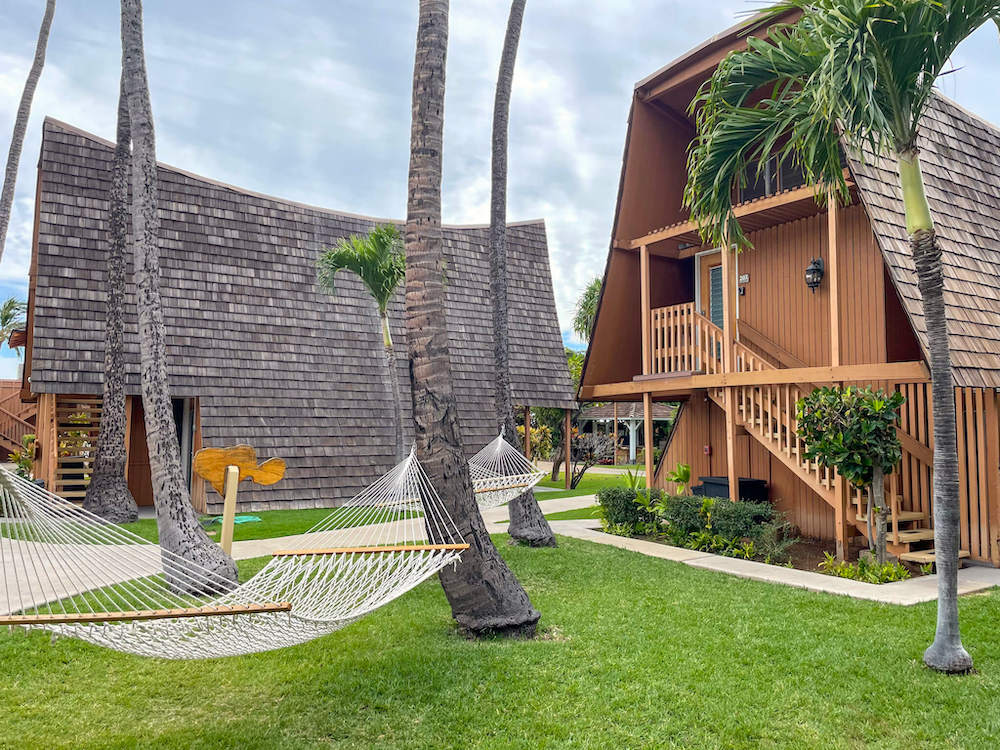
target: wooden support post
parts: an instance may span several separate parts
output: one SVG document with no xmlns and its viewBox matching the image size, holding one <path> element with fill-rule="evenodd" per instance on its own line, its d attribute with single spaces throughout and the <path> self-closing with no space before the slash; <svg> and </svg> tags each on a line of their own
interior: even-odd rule
<svg viewBox="0 0 1000 750">
<path fill-rule="evenodd" d="M 236 506 L 237 489 L 239 480 L 239 468 L 235 466 L 227 466 L 224 485 L 224 502 L 223 519 L 220 544 L 223 550 L 227 555 L 231 555 L 234 529 L 234 522 Z"/>
<path fill-rule="evenodd" d="M 648 489 L 652 489 L 654 474 L 654 449 L 653 428 L 652 397 L 650 393 L 643 394 L 644 420 L 644 454 L 646 485 Z"/>
<path fill-rule="evenodd" d="M 987 392 L 985 398 L 985 421 L 987 460 L 984 469 L 987 473 L 990 547 L 990 558 L 993 565 L 1000 568 L 1000 394 Z"/>
<path fill-rule="evenodd" d="M 648 247 L 644 244 L 640 249 L 640 296 L 641 318 L 641 331 L 642 341 L 641 345 L 642 367 L 642 374 L 646 375 L 651 374 L 652 369 L 651 354 L 651 316 L 650 287 L 650 263 Z"/>
<path fill-rule="evenodd" d="M 524 454 L 528 461 L 532 461 L 531 436 L 531 411 L 530 406 L 524 406 Z"/>
<path fill-rule="evenodd" d="M 736 251 L 727 240 L 726 245 L 721 249 L 723 284 L 724 343 L 723 360 L 724 372 L 729 373 L 736 371 L 735 340 L 737 313 L 738 280 L 736 274 L 737 255 Z M 725 406 L 726 418 L 726 465 L 730 500 L 739 501 L 739 479 L 736 467 L 736 444 L 737 389 L 729 386 L 726 390 Z"/>
<path fill-rule="evenodd" d="M 831 189 L 828 193 L 828 247 L 829 265 L 826 273 L 829 279 L 831 366 L 836 367 L 841 365 L 840 295 L 840 272 L 838 238 L 838 216 L 839 212 L 838 199 L 835 191 Z"/>
<path fill-rule="evenodd" d="M 613 438 L 614 442 L 613 459 L 613 465 L 617 465 L 618 427 L 618 415 L 617 402 L 613 402 Z"/>
<path fill-rule="evenodd" d="M 571 415 L 572 413 L 570 409 L 564 409 L 564 485 L 566 490 L 571 489 L 571 441 L 572 437 L 571 432 Z"/>
</svg>

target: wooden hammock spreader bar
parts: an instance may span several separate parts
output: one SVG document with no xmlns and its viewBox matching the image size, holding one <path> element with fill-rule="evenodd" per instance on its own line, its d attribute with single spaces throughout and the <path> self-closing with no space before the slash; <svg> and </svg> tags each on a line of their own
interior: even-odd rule
<svg viewBox="0 0 1000 750">
<path fill-rule="evenodd" d="M 99 613 L 61 613 L 28 615 L 22 614 L 0 616 L 0 626 L 7 625 L 80 624 L 129 621 L 134 620 L 149 620 L 214 616 L 223 616 L 290 611 L 292 607 L 290 602 L 240 605 L 226 605 L 156 610 L 142 610 Z"/>
<path fill-rule="evenodd" d="M 395 552 L 418 551 L 464 550 L 469 548 L 469 544 L 460 544 L 397 545 L 326 548 L 292 550 L 279 550 L 272 553 L 273 557 L 286 556 L 329 555 Z"/>
<path fill-rule="evenodd" d="M 474 490 L 475 494 L 490 492 L 497 492 L 511 489 L 526 488 L 533 485 L 526 483 L 519 484 L 515 484 L 492 488 L 483 488 Z"/>
</svg>

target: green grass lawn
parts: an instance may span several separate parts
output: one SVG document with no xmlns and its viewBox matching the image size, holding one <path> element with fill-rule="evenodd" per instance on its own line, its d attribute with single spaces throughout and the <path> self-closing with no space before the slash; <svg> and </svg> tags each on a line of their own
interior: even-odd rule
<svg viewBox="0 0 1000 750">
<path fill-rule="evenodd" d="M 540 500 L 555 499 L 563 497 L 569 497 L 594 494 L 603 487 L 622 484 L 625 479 L 621 476 L 610 474 L 585 473 L 577 488 L 569 491 L 564 490 L 564 474 L 560 472 L 559 479 L 554 483 L 547 477 L 540 482 L 541 486 L 558 489 L 558 492 L 536 492 L 536 498 Z"/>
<path fill-rule="evenodd" d="M 600 519 L 600 505 L 595 505 L 587 507 L 557 512 L 545 515 L 546 518 L 552 520 L 570 520 L 593 519 Z"/>
<path fill-rule="evenodd" d="M 254 511 L 237 514 L 258 516 L 262 521 L 234 525 L 234 541 L 270 538 L 303 533 L 328 516 L 333 510 L 328 508 L 264 511 Z M 144 538 L 154 542 L 158 541 L 158 533 L 155 519 L 140 519 L 123 527 Z M 221 532 L 221 523 L 216 523 L 206 527 L 207 531 L 215 531 L 213 538 L 218 539 Z"/>
<path fill-rule="evenodd" d="M 502 535 L 496 541 L 543 614 L 541 638 L 531 642 L 467 641 L 455 632 L 443 592 L 433 580 L 372 615 L 323 640 L 268 654 L 200 662 L 165 662 L 123 655 L 66 639 L 51 644 L 47 634 L 0 634 L 0 748 L 527 748 L 991 748 L 1000 734 L 1000 592 L 961 599 L 964 638 L 980 672 L 968 677 L 948 677 L 927 671 L 919 661 L 934 629 L 935 606 L 893 607 L 744 580 L 564 537 L 556 549 L 511 548 Z M 262 564 L 247 560 L 244 573 Z"/>
</svg>

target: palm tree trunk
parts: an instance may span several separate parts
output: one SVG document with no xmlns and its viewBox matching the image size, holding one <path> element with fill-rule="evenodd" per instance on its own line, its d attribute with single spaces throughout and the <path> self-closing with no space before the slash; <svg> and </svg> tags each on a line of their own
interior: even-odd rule
<svg viewBox="0 0 1000 750">
<path fill-rule="evenodd" d="M 13 203 L 14 191 L 20 158 L 34 94 L 44 65 L 48 38 L 55 8 L 55 0 L 47 0 L 45 9 L 37 41 L 34 59 L 25 84 L 16 117 L 6 166 L 4 182 L 0 196 L 0 258 L 2 258 Z"/>
<path fill-rule="evenodd" d="M 946 672 L 966 672 L 972 668 L 972 659 L 961 644 L 958 614 L 958 574 L 960 535 L 959 485 L 954 388 L 944 297 L 944 283 L 941 256 L 924 190 L 917 149 L 900 153 L 899 168 L 911 251 L 916 269 L 926 325 L 932 385 L 932 410 L 934 445 L 933 468 L 933 509 L 935 532 L 935 562 L 938 580 L 938 607 L 935 639 L 924 655 L 925 665 Z"/>
<path fill-rule="evenodd" d="M 518 446 L 519 442 L 515 424 L 511 391 L 508 323 L 506 209 L 509 107 L 513 73 L 525 4 L 526 0 L 513 0 L 508 21 L 495 95 L 492 141 L 492 185 L 490 238 L 491 292 L 493 307 L 496 411 L 504 437 L 511 445 Z M 537 546 L 556 546 L 555 537 L 536 500 L 533 491 L 529 490 L 509 503 L 509 531 L 512 541 Z"/>
<path fill-rule="evenodd" d="M 884 499 L 884 473 L 880 464 L 876 463 L 873 469 L 873 478 L 870 490 L 875 508 L 875 521 L 876 525 L 875 540 L 875 550 L 876 562 L 880 565 L 886 565 L 887 551 L 886 526 L 887 510 Z"/>
<path fill-rule="evenodd" d="M 157 196 L 157 170 L 155 154 L 155 138 L 144 57 L 141 0 L 122 0 L 123 72 L 133 139 L 132 174 L 132 212 L 134 271 L 140 352 L 140 374 L 154 502 L 156 506 L 160 546 L 204 567 L 229 580 L 237 581 L 236 565 L 206 534 L 198 522 L 184 480 L 167 376 L 164 324 L 160 293 Z"/>
<path fill-rule="evenodd" d="M 443 119 L 449 0 L 420 0 L 417 41 L 413 79 L 412 117 L 407 220 L 405 229 L 406 271 L 406 320 L 417 453 L 454 522 L 470 546 L 457 565 L 445 568 L 439 576 L 458 625 L 471 634 L 533 635 L 540 615 L 492 543 L 477 508 L 459 434 L 444 308 L 444 265 L 441 225 L 441 168 Z"/>
<path fill-rule="evenodd" d="M 401 394 L 396 364 L 396 360 L 387 313 L 380 315 L 385 358 L 384 377 L 393 402 L 392 416 L 393 420 L 392 426 L 395 443 L 395 458 L 397 464 L 405 458 L 404 453 L 402 427 L 402 409 Z"/>
<path fill-rule="evenodd" d="M 138 508 L 124 477 L 127 457 L 125 444 L 126 426 L 125 369 L 123 341 L 124 327 L 125 270 L 128 223 L 128 189 L 130 166 L 131 136 L 127 102 L 122 78 L 119 98 L 116 146 L 110 195 L 110 239 L 107 270 L 106 327 L 103 396 L 99 431 L 93 469 L 84 500 L 84 508 L 114 523 L 126 523 L 138 519 Z"/>
</svg>

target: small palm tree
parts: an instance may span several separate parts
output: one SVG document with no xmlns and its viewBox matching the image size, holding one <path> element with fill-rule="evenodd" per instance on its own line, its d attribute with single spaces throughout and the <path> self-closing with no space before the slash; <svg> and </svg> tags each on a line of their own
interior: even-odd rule
<svg viewBox="0 0 1000 750">
<path fill-rule="evenodd" d="M 10 297 L 4 301 L 0 308 L 0 340 L 6 342 L 14 331 L 19 330 L 25 325 L 25 315 L 27 307 L 25 302 L 15 297 Z M 21 357 L 20 347 L 16 350 Z"/>
<path fill-rule="evenodd" d="M 585 341 L 589 343 L 593 332 L 593 328 L 596 318 L 597 306 L 603 283 L 602 277 L 595 277 L 584 289 L 577 301 L 572 322 L 572 330 Z"/>
<path fill-rule="evenodd" d="M 335 275 L 342 270 L 351 271 L 359 277 L 375 302 L 380 320 L 385 362 L 383 373 L 384 384 L 391 394 L 393 405 L 393 427 L 396 462 L 403 460 L 402 409 L 400 388 L 396 370 L 396 361 L 388 315 L 388 306 L 397 288 L 405 276 L 405 256 L 402 250 L 402 239 L 397 228 L 392 225 L 376 226 L 367 236 L 353 235 L 338 242 L 335 247 L 325 249 L 318 261 L 318 279 L 320 286 L 331 294 L 335 294 Z"/>
<path fill-rule="evenodd" d="M 759 22 L 763 26 L 790 12 L 800 14 L 795 24 L 770 24 L 767 39 L 749 37 L 747 50 L 734 52 L 725 59 L 690 106 L 697 116 L 697 137 L 691 152 L 685 200 L 707 241 L 747 247 L 749 243 L 732 211 L 732 195 L 753 173 L 760 174 L 768 157 L 798 165 L 821 197 L 828 189 L 844 201 L 848 195 L 840 154 L 840 145 L 855 153 L 894 158 L 898 166 L 908 236 L 922 298 L 927 333 L 933 397 L 935 549 L 939 580 L 937 632 L 923 659 L 928 666 L 946 672 L 967 672 L 973 665 L 961 642 L 958 623 L 957 579 L 959 545 L 958 468 L 954 391 L 943 289 L 941 253 L 923 184 L 917 136 L 934 87 L 957 46 L 978 28 L 992 20 L 1000 25 L 1000 0 L 791 0 L 768 7 Z M 761 92 L 764 98 L 751 104 L 751 97 Z"/>
<path fill-rule="evenodd" d="M 12 207 L 17 174 L 34 94 L 44 66 L 48 38 L 55 9 L 55 0 L 47 0 L 36 44 L 34 59 L 24 86 L 16 117 L 7 160 L 4 180 L 0 196 L 0 257 L 2 257 Z"/>
</svg>

